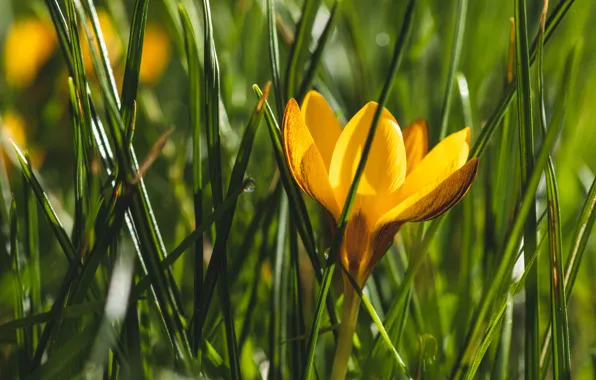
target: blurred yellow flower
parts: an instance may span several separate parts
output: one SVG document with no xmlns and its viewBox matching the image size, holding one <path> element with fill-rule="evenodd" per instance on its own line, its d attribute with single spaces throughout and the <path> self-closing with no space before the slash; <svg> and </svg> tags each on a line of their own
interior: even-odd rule
<svg viewBox="0 0 596 380">
<path fill-rule="evenodd" d="M 41 20 L 33 18 L 16 20 L 9 29 L 5 43 L 3 52 L 5 76 L 8 84 L 16 88 L 24 88 L 30 85 L 37 75 L 39 71 L 52 55 L 56 42 L 56 38 L 54 30 L 51 24 Z"/>
<path fill-rule="evenodd" d="M 150 23 L 146 27 L 142 55 L 140 70 L 140 81 L 145 84 L 152 85 L 156 84 L 161 77 L 170 60 L 171 50 L 170 40 L 165 29 L 157 24 Z"/>
<path fill-rule="evenodd" d="M 471 132 L 468 127 L 447 137 L 428 153 L 427 125 L 423 120 L 417 121 L 402 131 L 389 111 L 383 109 L 364 172 L 359 184 L 339 255 L 343 266 L 360 287 L 364 285 L 373 268 L 382 257 L 402 224 L 411 221 L 423 221 L 437 217 L 453 207 L 467 192 L 476 176 L 478 161 L 476 157 L 468 161 Z M 303 191 L 319 202 L 338 221 L 357 169 L 377 105 L 373 102 L 368 103 L 351 119 L 343 130 L 328 104 L 319 93 L 312 91 L 306 95 L 301 109 L 293 98 L 287 104 L 283 120 L 283 148 L 292 175 Z M 360 301 L 348 277 L 344 275 L 344 299 L 341 325 L 331 379 L 344 379 L 352 345 L 352 337 L 356 324 Z"/>
<path fill-rule="evenodd" d="M 13 140 L 18 146 L 29 151 L 31 158 L 31 163 L 34 168 L 38 168 L 43 162 L 45 158 L 45 151 L 28 146 L 26 128 L 26 123 L 22 116 L 13 110 L 5 110 L 2 115 L 0 121 L 0 140 L 7 139 Z"/>
<path fill-rule="evenodd" d="M 26 142 L 25 122 L 21 115 L 10 110 L 3 111 L 1 122 L 2 132 L 5 138 L 8 138 L 14 141 L 17 145 L 21 146 L 25 146 Z"/>
</svg>

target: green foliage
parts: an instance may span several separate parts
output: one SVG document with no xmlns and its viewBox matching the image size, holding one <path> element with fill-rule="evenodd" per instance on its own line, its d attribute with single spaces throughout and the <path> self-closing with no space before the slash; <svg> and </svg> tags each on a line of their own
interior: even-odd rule
<svg viewBox="0 0 596 380">
<path fill-rule="evenodd" d="M 194 378 L 327 378 L 331 372 L 342 301 L 341 266 L 337 260 L 353 197 L 370 151 L 381 108 L 375 116 L 342 216 L 335 227 L 323 210 L 300 191 L 285 162 L 280 126 L 288 98 L 302 100 L 310 89 L 321 91 L 343 123 L 368 101 L 377 101 L 391 111 L 403 128 L 420 116 L 428 120 L 431 146 L 446 134 L 468 125 L 474 130 L 471 156 L 480 158 L 479 176 L 461 204 L 432 222 L 406 224 L 362 290 L 353 284 L 363 301 L 348 367 L 348 378 L 520 378 L 593 378 L 596 337 L 593 296 L 596 243 L 593 232 L 596 215 L 596 110 L 596 50 L 593 45 L 596 5 L 590 0 L 554 1 L 541 21 L 542 0 L 482 1 L 452 0 L 388 1 L 341 0 L 149 1 L 11 0 L 0 4 L 0 45 L 3 57 L 0 81 L 0 327 L 1 378 L 145 378 L 183 376 Z M 12 44 L 11 35 L 22 20 L 38 20 L 39 35 L 31 27 Z M 19 69 L 20 81 L 10 76 Z"/>
</svg>

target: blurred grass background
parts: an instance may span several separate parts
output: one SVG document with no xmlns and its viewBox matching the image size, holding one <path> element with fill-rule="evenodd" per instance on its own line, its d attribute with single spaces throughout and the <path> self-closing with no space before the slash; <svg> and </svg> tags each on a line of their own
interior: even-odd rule
<svg viewBox="0 0 596 380">
<path fill-rule="evenodd" d="M 73 121 L 69 101 L 68 69 L 48 8 L 48 2 L 7 0 L 0 3 L 0 48 L 1 52 L 0 105 L 3 156 L 2 195 L 0 291 L 0 378 L 25 378 L 39 373 L 30 364 L 34 347 L 25 347 L 21 339 L 39 342 L 41 320 L 24 319 L 23 329 L 9 323 L 51 310 L 69 266 L 41 206 L 31 207 L 33 197 L 8 139 L 27 152 L 34 171 L 67 233 L 77 230 Z M 448 215 L 415 277 L 414 291 L 403 309 L 403 328 L 393 343 L 413 373 L 428 378 L 446 377 L 457 361 L 473 315 L 500 260 L 521 195 L 516 106 L 511 106 L 504 122 L 512 124 L 508 138 L 500 125 L 486 149 L 475 185 L 466 199 Z M 265 377 L 275 351 L 282 352 L 281 378 L 298 377 L 305 337 L 294 334 L 310 326 L 318 292 L 309 260 L 302 249 L 282 273 L 276 266 L 277 254 L 296 248 L 293 221 L 285 231 L 288 207 L 278 185 L 277 165 L 264 121 L 255 138 L 245 175 L 254 179 L 256 190 L 240 195 L 226 246 L 229 290 L 242 378 Z M 152 0 L 148 5 L 136 104 L 134 144 L 140 163 L 170 126 L 175 128 L 144 177 L 148 195 L 168 253 L 196 228 L 193 200 L 193 109 L 183 28 L 175 0 Z M 88 293 L 54 337 L 39 367 L 56 376 L 171 376 L 175 371 L 214 378 L 230 377 L 230 352 L 219 302 L 212 304 L 203 331 L 212 348 L 203 348 L 200 370 L 182 365 L 161 322 L 160 311 L 165 305 L 151 302 L 148 293 L 116 321 L 108 321 L 119 337 L 104 347 L 105 359 L 97 359 L 91 347 L 101 333 L 103 303 L 123 251 L 136 252 L 123 226 L 108 247 Z M 583 206 L 596 171 L 596 41 L 596 4 L 590 0 L 576 0 L 544 48 L 544 103 L 549 121 L 559 103 L 568 57 L 575 51 L 562 131 L 552 151 L 558 185 L 564 259 L 572 249 Z M 344 123 L 367 102 L 378 99 L 408 2 L 345 0 L 341 3 L 312 85 L 325 95 Z M 265 0 L 220 0 L 211 2 L 211 18 L 221 80 L 220 128 L 223 183 L 227 184 L 245 129 L 257 101 L 251 86 L 272 80 Z M 514 1 L 469 1 L 447 124 L 449 133 L 470 125 L 476 138 L 505 95 Z M 403 128 L 418 117 L 428 119 L 431 147 L 439 140 L 446 85 L 452 60 L 453 37 L 458 16 L 458 1 L 418 0 L 411 35 L 387 105 Z M 575 378 L 596 378 L 596 283 L 592 274 L 596 264 L 596 240 L 591 237 L 586 246 L 579 274 L 568 304 L 571 369 Z M 485 378 L 515 378 L 524 376 L 524 291 L 510 297 L 510 343 L 498 331 L 476 375 Z M 422 236 L 423 225 L 405 226 L 365 289 L 382 320 L 392 305 L 409 261 L 407 253 Z M 95 6 L 119 93 L 124 80 L 129 39 L 137 2 L 121 0 L 96 1 Z M 370 355 L 377 330 L 367 313 L 361 313 L 357 348 L 350 370 L 354 378 L 395 378 L 401 374 L 386 351 Z M 301 1 L 275 1 L 275 25 L 279 40 L 281 74 L 283 78 L 303 5 Z M 173 264 L 173 278 L 179 289 L 182 323 L 192 331 L 195 264 L 191 249 Z M 303 76 L 332 10 L 333 1 L 310 1 L 313 10 L 303 50 L 299 50 L 297 84 Z M 291 305 L 296 292 L 290 278 L 283 289 L 290 306 L 282 317 L 274 316 L 272 298 L 277 285 L 276 274 L 293 275 L 289 268 L 299 268 L 304 326 L 294 331 L 298 312 Z M 541 343 L 550 319 L 549 247 L 542 243 L 538 256 Z M 83 28 L 79 25 L 84 73 L 101 119 L 106 123 L 105 92 L 94 70 Z M 93 205 L 102 193 L 109 200 L 110 182 L 91 153 L 87 153 L 89 185 L 84 197 Z M 307 200 L 320 258 L 332 239 L 329 222 L 315 202 Z M 202 3 L 182 0 L 194 28 L 200 64 L 204 67 L 204 25 Z M 320 379 L 328 375 L 334 349 L 332 333 L 322 334 L 315 363 Z M 205 217 L 217 202 L 210 192 L 207 141 L 203 140 L 202 158 Z M 529 41 L 537 35 L 543 1 L 527 0 Z M 16 241 L 24 255 L 15 261 L 9 213 L 11 199 L 15 199 Z M 547 205 L 546 185 L 542 181 L 535 195 L 539 216 Z M 270 336 L 273 317 L 288 320 L 280 340 Z M 204 248 L 205 269 L 209 263 L 215 230 L 205 233 Z M 272 90 L 268 100 L 280 123 L 279 102 Z M 542 141 L 535 111 L 536 152 Z M 68 354 L 58 349 L 64 341 L 74 344 Z M 137 279 L 144 273 L 138 261 L 132 268 Z M 24 231 L 39 236 L 31 247 Z M 337 299 L 341 293 L 340 280 L 331 289 Z M 72 343 L 79 334 L 86 343 Z M 20 339 L 21 331 L 33 337 Z M 537 85 L 533 66 L 532 85 Z M 201 68 L 200 81 L 207 80 Z M 539 237 L 548 233 L 539 228 Z"/>
</svg>

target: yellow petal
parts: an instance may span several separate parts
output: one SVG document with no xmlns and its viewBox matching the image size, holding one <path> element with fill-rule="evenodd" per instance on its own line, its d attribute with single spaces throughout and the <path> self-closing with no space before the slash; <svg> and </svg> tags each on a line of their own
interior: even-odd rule
<svg viewBox="0 0 596 380">
<path fill-rule="evenodd" d="M 357 198 L 366 198 L 374 202 L 376 197 L 392 193 L 400 187 L 404 180 L 406 172 L 406 162 L 405 149 L 400 128 L 391 114 L 384 108 L 372 145 L 366 167 L 359 185 Z M 343 205 L 354 177 L 377 106 L 373 101 L 366 105 L 354 116 L 343 130 L 334 150 L 330 167 L 329 178 L 339 204 Z M 361 203 L 359 207 L 368 208 L 357 199 L 356 203 Z"/>
<path fill-rule="evenodd" d="M 426 186 L 416 193 L 403 201 L 380 218 L 378 222 L 379 226 L 389 223 L 401 223 L 409 221 L 420 221 L 432 219 L 442 214 L 459 202 L 469 189 L 477 173 L 478 159 L 474 158 L 453 173 L 446 179 L 437 184 L 431 184 Z"/>
<path fill-rule="evenodd" d="M 305 97 L 301 107 L 301 113 L 323 160 L 326 170 L 329 171 L 332 156 L 336 143 L 341 135 L 342 129 L 340 124 L 332 110 L 322 95 L 315 91 L 309 91 Z"/>
<path fill-rule="evenodd" d="M 435 186 L 451 175 L 455 171 L 464 165 L 467 160 L 470 148 L 470 144 L 471 132 L 470 128 L 464 128 L 458 132 L 451 134 L 436 145 L 422 160 L 408 176 L 402 186 L 393 198 L 393 206 L 395 206 L 425 187 L 431 184 L 435 184 Z"/>
<path fill-rule="evenodd" d="M 292 175 L 303 191 L 308 194 L 326 208 L 337 220 L 340 211 L 328 179 L 328 174 L 323 162 L 321 155 L 303 118 L 297 102 L 291 98 L 286 107 L 282 124 L 283 144 L 284 151 L 288 165 Z"/>
<path fill-rule="evenodd" d="M 428 151 L 428 130 L 426 121 L 422 119 L 418 119 L 412 123 L 406 128 L 402 130 L 403 138 L 406 152 L 407 166 L 406 174 L 409 175 L 413 170 L 422 160 Z"/>
</svg>

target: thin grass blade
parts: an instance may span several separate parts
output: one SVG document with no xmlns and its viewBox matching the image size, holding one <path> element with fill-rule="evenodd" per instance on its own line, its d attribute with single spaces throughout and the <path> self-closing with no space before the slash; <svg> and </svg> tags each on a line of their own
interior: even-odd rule
<svg viewBox="0 0 596 380">
<path fill-rule="evenodd" d="M 445 91 L 444 93 L 441 114 L 439 142 L 447 135 L 448 127 L 449 116 L 456 77 L 459 64 L 465 31 L 466 17 L 468 5 L 468 0 L 458 0 L 455 26 L 450 62 Z"/>
</svg>

